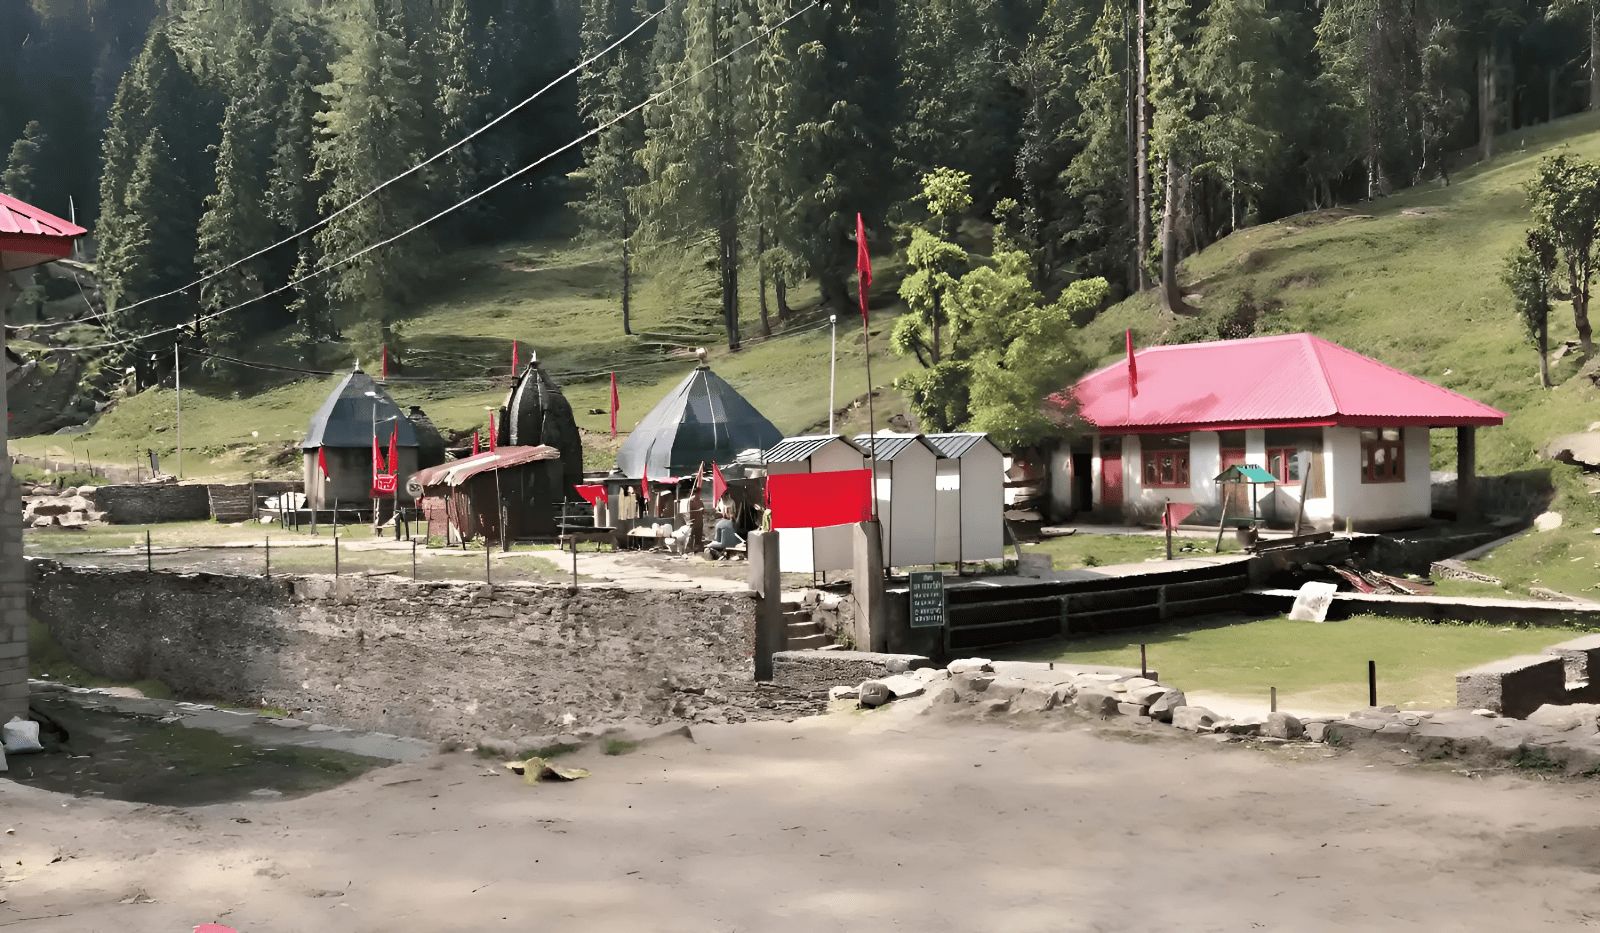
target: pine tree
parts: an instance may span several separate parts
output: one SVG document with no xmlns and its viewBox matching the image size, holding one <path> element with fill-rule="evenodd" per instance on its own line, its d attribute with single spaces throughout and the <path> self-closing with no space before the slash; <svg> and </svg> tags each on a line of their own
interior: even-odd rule
<svg viewBox="0 0 1600 933">
<path fill-rule="evenodd" d="M 196 264 L 200 273 L 207 275 L 229 269 L 201 285 L 199 304 L 206 314 L 224 311 L 250 298 L 263 294 L 269 286 L 267 259 L 258 258 L 235 264 L 276 242 L 278 230 L 267 209 L 265 192 L 268 127 L 258 119 L 259 112 L 248 99 L 237 98 L 227 107 L 215 167 L 216 189 L 206 200 L 207 209 L 197 228 Z M 273 321 L 272 309 L 260 302 L 209 320 L 204 332 L 207 345 L 216 352 L 237 354 L 248 346 L 253 336 Z"/>
<path fill-rule="evenodd" d="M 0 174 L 0 189 L 20 200 L 31 201 L 35 196 L 35 189 L 42 165 L 42 152 L 48 140 L 38 120 L 28 121 L 22 137 L 13 142 L 4 174 Z"/>
<path fill-rule="evenodd" d="M 433 35 L 436 94 L 433 110 L 437 121 L 437 137 L 441 142 L 440 148 L 458 142 L 476 129 L 480 121 L 484 96 L 483 77 L 466 0 L 449 0 L 443 19 Z M 477 174 L 477 145 L 475 140 L 455 148 L 430 169 L 434 180 L 433 188 L 440 208 L 453 204 L 468 192 Z"/>
<path fill-rule="evenodd" d="M 326 107 L 315 118 L 321 124 L 315 149 L 315 176 L 329 185 L 320 206 L 328 215 L 350 206 L 315 234 L 320 267 L 332 270 L 324 277 L 326 293 L 335 310 L 342 308 L 361 323 L 356 336 L 358 354 L 371 357 L 388 338 L 392 318 L 425 279 L 436 254 L 432 231 L 425 228 L 351 260 L 357 253 L 403 232 L 430 214 L 426 209 L 432 200 L 418 172 L 357 203 L 359 198 L 426 158 L 424 101 L 432 100 L 398 6 L 390 0 L 365 0 L 348 48 L 331 69 L 331 81 L 318 88 Z"/>
<path fill-rule="evenodd" d="M 587 185 L 584 199 L 576 204 L 586 238 L 595 243 L 614 244 L 617 248 L 623 334 L 631 334 L 631 308 L 634 255 L 632 239 L 638 224 L 635 189 L 647 179 L 638 157 L 646 142 L 643 112 L 637 111 L 619 120 L 620 115 L 642 103 L 649 92 L 646 67 L 650 49 L 642 37 L 636 37 L 581 73 L 579 105 L 585 121 L 591 129 L 607 124 L 584 149 L 585 165 L 578 174 Z M 588 60 L 639 24 L 644 14 L 643 7 L 626 7 L 627 0 L 586 0 L 581 57 Z"/>
</svg>

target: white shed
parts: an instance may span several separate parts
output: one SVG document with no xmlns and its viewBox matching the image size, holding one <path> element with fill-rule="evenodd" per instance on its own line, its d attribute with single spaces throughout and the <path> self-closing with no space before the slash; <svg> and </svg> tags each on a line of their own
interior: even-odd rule
<svg viewBox="0 0 1600 933">
<path fill-rule="evenodd" d="M 874 436 L 865 434 L 854 437 L 856 446 L 867 451 L 870 459 L 875 451 L 874 499 L 882 529 L 885 566 L 932 565 L 935 561 L 936 518 L 934 493 L 938 450 L 920 435 L 879 433 Z"/>
<path fill-rule="evenodd" d="M 999 448 L 983 433 L 926 434 L 926 440 L 942 456 L 937 467 L 935 513 L 936 517 L 935 562 L 948 562 L 1004 559 L 1004 457 Z"/>
<path fill-rule="evenodd" d="M 768 475 L 858 470 L 867 469 L 866 455 L 857 445 L 841 435 L 812 435 L 786 438 L 765 452 L 763 457 Z M 853 543 L 851 526 L 846 525 L 812 529 L 782 529 L 779 535 L 779 561 L 781 572 L 802 573 L 851 569 L 853 565 Z"/>
</svg>

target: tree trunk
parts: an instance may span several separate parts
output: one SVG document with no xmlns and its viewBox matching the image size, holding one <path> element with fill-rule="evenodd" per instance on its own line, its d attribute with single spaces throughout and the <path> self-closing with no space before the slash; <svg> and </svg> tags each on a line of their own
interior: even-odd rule
<svg viewBox="0 0 1600 933">
<path fill-rule="evenodd" d="M 1479 50 L 1478 62 L 1479 152 L 1481 161 L 1492 160 L 1495 123 L 1495 101 L 1494 56 L 1492 46 L 1486 45 Z"/>
<path fill-rule="evenodd" d="M 1191 310 L 1183 302 L 1181 290 L 1177 281 L 1178 248 L 1177 221 L 1179 172 L 1175 154 L 1169 153 L 1166 160 L 1166 176 L 1164 207 L 1161 231 L 1161 295 L 1163 306 L 1168 313 L 1173 315 L 1186 314 Z"/>
<path fill-rule="evenodd" d="M 1136 255 L 1138 266 L 1138 284 L 1141 291 L 1151 287 L 1147 258 L 1151 246 L 1150 211 L 1152 190 L 1149 163 L 1149 123 L 1150 115 L 1148 61 L 1146 44 L 1147 22 L 1147 0 L 1139 0 L 1137 23 L 1137 72 L 1136 103 L 1138 120 L 1136 146 L 1136 166 L 1138 190 L 1137 201 L 1137 232 Z"/>
<path fill-rule="evenodd" d="M 623 203 L 622 222 L 621 283 L 622 287 L 621 296 L 622 326 L 625 335 L 632 335 L 631 326 L 631 218 L 626 200 Z"/>
<path fill-rule="evenodd" d="M 940 318 L 942 303 L 940 294 L 936 287 L 932 289 L 933 308 L 931 318 L 931 333 L 932 339 L 930 351 L 931 360 L 935 366 L 939 363 L 941 356 L 941 333 Z"/>
<path fill-rule="evenodd" d="M 1590 0 L 1591 12 L 1589 26 L 1589 98 L 1588 107 L 1589 111 L 1600 110 L 1600 0 Z M 1550 111 L 1554 113 L 1553 103 Z"/>
<path fill-rule="evenodd" d="M 737 223 L 730 212 L 725 213 L 724 221 L 719 225 L 719 246 L 723 313 L 729 349 L 733 351 L 740 349 L 737 285 L 738 240 L 737 235 Z M 731 200 L 731 196 L 725 195 L 724 201 Z"/>
<path fill-rule="evenodd" d="M 774 271 L 773 278 L 774 297 L 776 314 L 780 323 L 785 321 L 787 316 L 792 313 L 787 301 L 787 283 L 784 277 L 782 268 Z M 772 248 L 777 249 L 780 244 L 780 237 L 775 231 L 773 235 Z"/>
<path fill-rule="evenodd" d="M 1586 268 L 1581 283 L 1577 274 L 1571 274 L 1572 293 L 1571 297 L 1575 323 L 1585 360 L 1593 357 L 1592 330 L 1588 315 L 1588 305 L 1590 298 L 1590 274 Z"/>
<path fill-rule="evenodd" d="M 1129 261 L 1128 286 L 1131 291 L 1139 291 L 1142 285 L 1145 257 L 1140 254 L 1138 241 L 1139 217 L 1139 192 L 1140 180 L 1137 145 L 1139 131 L 1138 102 L 1134 72 L 1135 44 L 1132 21 L 1125 21 L 1125 54 L 1124 81 L 1126 120 L 1126 199 L 1128 207 L 1129 234 L 1132 238 Z"/>
<path fill-rule="evenodd" d="M 1538 341 L 1540 381 L 1542 387 L 1547 389 L 1553 387 L 1549 377 L 1548 358 L 1548 302 L 1546 302 L 1544 313 L 1541 317 L 1539 324 Z"/>
<path fill-rule="evenodd" d="M 767 297 L 767 271 L 764 257 L 766 250 L 766 233 L 764 225 L 758 225 L 758 251 L 757 255 L 758 275 L 758 306 L 763 336 L 768 337 L 772 336 L 772 331 L 769 320 Z"/>
</svg>

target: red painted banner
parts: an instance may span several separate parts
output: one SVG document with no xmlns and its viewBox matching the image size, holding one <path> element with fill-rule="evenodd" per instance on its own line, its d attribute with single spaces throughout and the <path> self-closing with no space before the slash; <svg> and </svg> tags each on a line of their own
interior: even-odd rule
<svg viewBox="0 0 1600 933">
<path fill-rule="evenodd" d="M 771 475 L 767 478 L 767 497 L 772 516 L 772 528 L 815 528 L 856 523 L 871 520 L 871 470 L 852 470 L 815 473 Z"/>
<path fill-rule="evenodd" d="M 590 485 L 575 485 L 575 490 L 583 499 L 592 505 L 597 505 L 603 502 L 608 502 L 608 496 L 604 485 L 598 484 Z"/>
<path fill-rule="evenodd" d="M 395 495 L 397 488 L 397 477 L 392 474 L 380 474 L 373 479 L 372 498 L 389 498 Z"/>
</svg>

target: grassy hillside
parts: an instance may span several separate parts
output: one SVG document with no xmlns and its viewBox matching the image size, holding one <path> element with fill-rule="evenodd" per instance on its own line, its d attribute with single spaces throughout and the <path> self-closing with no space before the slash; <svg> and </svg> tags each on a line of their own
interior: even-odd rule
<svg viewBox="0 0 1600 933">
<path fill-rule="evenodd" d="M 1121 358 L 1124 328 L 1133 328 L 1139 345 L 1216 337 L 1218 323 L 1249 307 L 1257 310 L 1256 333 L 1312 332 L 1507 412 L 1505 426 L 1479 431 L 1479 473 L 1500 474 L 1531 469 L 1549 471 L 1558 492 L 1555 507 L 1567 521 L 1558 531 L 1532 534 L 1501 550 L 1486 572 L 1500 575 L 1515 594 L 1537 584 L 1595 597 L 1600 574 L 1600 494 L 1577 470 L 1540 460 L 1537 453 L 1553 436 L 1582 430 L 1600 419 L 1600 391 L 1586 378 L 1577 378 L 1580 359 L 1570 353 L 1550 367 L 1557 387 L 1548 391 L 1538 386 L 1537 357 L 1499 279 L 1504 258 L 1530 225 L 1524 187 L 1540 159 L 1563 151 L 1585 158 L 1600 158 L 1600 114 L 1585 114 L 1500 137 L 1495 159 L 1455 175 L 1449 186 L 1433 183 L 1355 207 L 1304 214 L 1239 232 L 1184 262 L 1181 279 L 1200 316 L 1175 320 L 1161 312 L 1154 292 L 1136 296 L 1101 314 L 1084 332 L 1085 348 L 1103 364 Z M 1433 468 L 1455 470 L 1454 432 L 1435 431 Z M 1552 315 L 1552 345 L 1576 338 L 1569 303 L 1560 303 Z"/>
<path fill-rule="evenodd" d="M 798 432 L 828 421 L 829 332 L 813 287 L 790 291 L 796 314 L 776 326 L 773 338 L 761 338 L 753 269 L 747 272 L 742 308 L 745 345 L 737 354 L 727 351 L 712 293 L 700 285 L 706 274 L 689 261 L 642 277 L 633 315 L 634 337 L 622 335 L 613 256 L 596 248 L 541 242 L 488 248 L 454 256 L 448 280 L 396 326 L 414 375 L 469 378 L 443 383 L 392 383 L 391 392 L 402 405 L 422 405 L 440 427 L 461 430 L 487 425 L 488 415 L 506 396 L 512 339 L 519 340 L 523 361 L 533 351 L 563 385 L 584 431 L 591 466 L 610 466 L 618 441 L 609 437 L 609 415 L 589 413 L 609 405 L 608 371 L 617 371 L 621 405 L 620 430 L 626 432 L 695 366 L 689 347 L 704 346 L 711 352 L 711 365 L 785 432 Z M 309 420 L 338 379 L 271 376 L 242 386 L 186 379 L 183 395 L 184 474 L 190 478 L 264 477 L 298 471 L 297 445 Z M 167 387 L 120 400 L 86 433 L 25 438 L 11 442 L 14 452 L 129 464 L 148 447 L 160 453 L 164 470 L 174 471 L 177 427 L 175 392 Z M 888 386 L 908 364 L 887 351 L 887 331 L 898 308 L 888 307 L 873 313 L 873 381 L 881 390 L 874 414 L 880 427 L 905 406 Z M 861 327 L 854 313 L 839 320 L 837 403 L 841 409 L 866 392 Z M 899 281 L 891 264 L 878 278 L 874 301 L 888 305 Z M 332 348 L 319 362 L 319 369 L 344 370 L 354 362 L 348 349 Z M 297 366 L 267 339 L 250 359 Z M 840 424 L 846 430 L 865 430 L 865 413 L 856 411 Z"/>
</svg>

